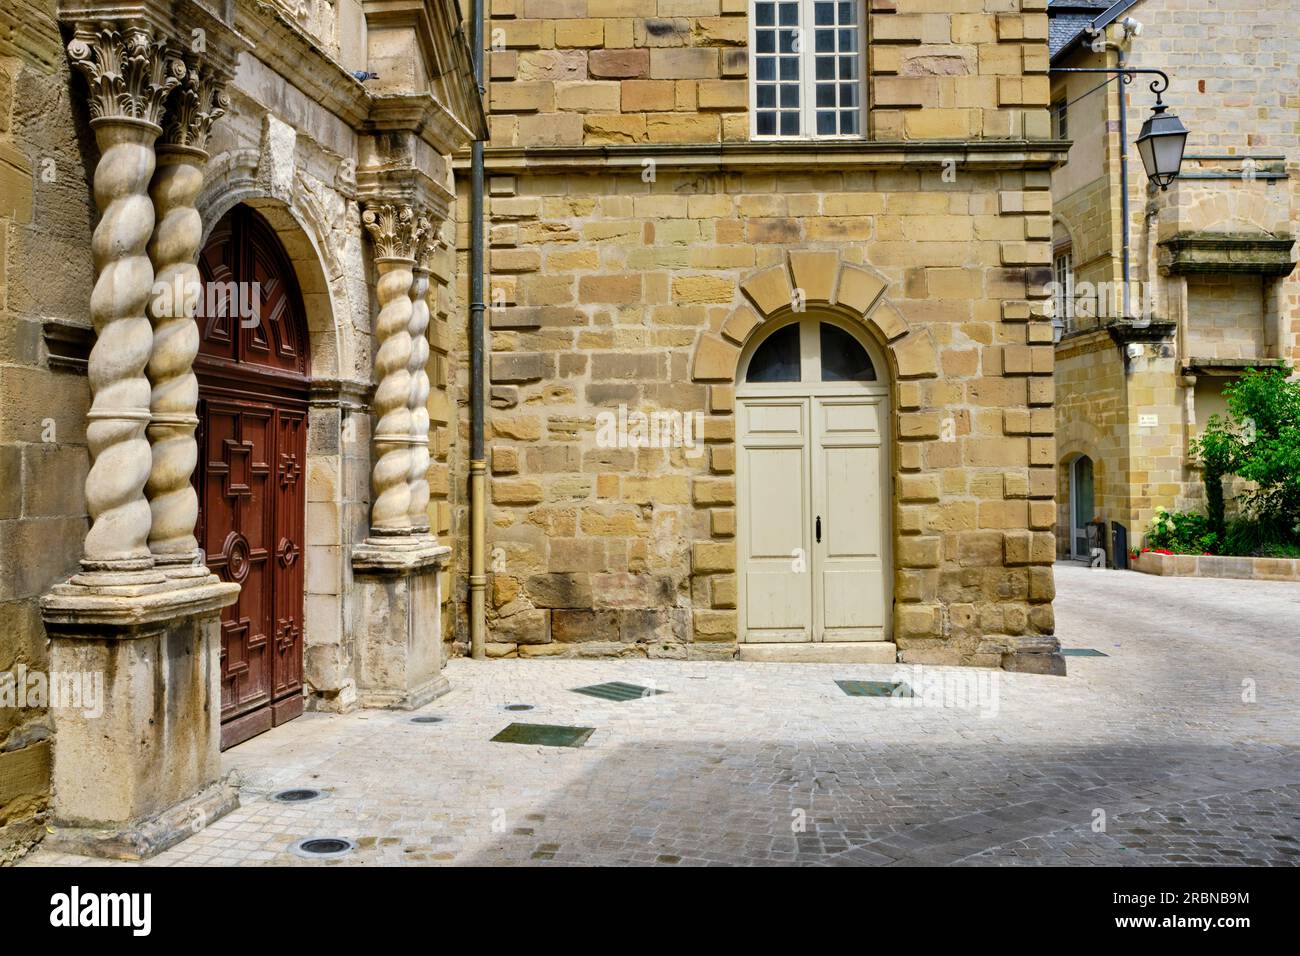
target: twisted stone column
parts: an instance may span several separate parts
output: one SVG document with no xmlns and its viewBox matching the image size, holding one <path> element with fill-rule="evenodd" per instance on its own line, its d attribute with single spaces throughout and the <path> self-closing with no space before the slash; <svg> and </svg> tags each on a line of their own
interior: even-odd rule
<svg viewBox="0 0 1300 956">
<path fill-rule="evenodd" d="M 430 498 L 428 475 L 430 453 L 428 445 L 430 422 L 427 404 L 430 392 L 430 381 L 427 369 L 430 352 L 427 335 L 431 317 L 428 299 L 430 273 L 428 259 L 434 248 L 431 224 L 423 220 L 424 242 L 419 249 L 411 293 L 412 309 L 409 330 L 411 341 L 409 408 L 411 413 L 410 435 L 412 442 L 410 447 L 411 465 L 409 476 L 410 498 L 410 520 L 415 532 L 421 534 L 430 532 L 428 509 Z"/>
<path fill-rule="evenodd" d="M 203 184 L 204 170 L 208 156 L 204 148 L 212 123 L 225 112 L 228 101 L 213 72 L 192 59 L 187 62 L 185 79 L 172 94 L 164 142 L 157 147 L 158 166 L 150 190 L 158 220 L 148 250 L 157 276 L 149 313 L 155 337 L 147 371 L 152 384 L 150 438 L 152 445 L 152 465 L 146 488 L 153 519 L 148 541 L 157 565 L 177 576 L 205 574 L 194 532 L 198 515 L 198 497 L 190 481 L 199 456 L 196 442 L 198 383 L 192 367 L 200 346 L 200 332 L 194 316 L 203 289 L 196 260 L 202 238 L 202 221 L 195 205 Z"/>
<path fill-rule="evenodd" d="M 94 196 L 101 217 L 91 240 L 96 277 L 89 308 L 97 339 L 89 357 L 88 375 L 92 398 L 86 431 L 91 463 L 84 491 L 92 524 L 85 540 L 81 566 L 95 584 L 94 572 L 147 572 L 154 564 L 147 543 L 151 524 L 150 509 L 143 492 L 151 467 L 151 451 L 144 432 L 150 419 L 150 386 L 144 372 L 151 355 L 153 334 L 146 310 L 155 275 L 146 250 L 155 222 L 148 187 L 155 168 L 154 143 L 161 131 L 159 123 L 165 98 L 184 73 L 181 62 L 166 55 L 165 46 L 144 26 L 80 25 L 67 49 L 72 65 L 86 76 L 90 92 L 91 123 L 101 155 L 93 176 Z"/>
<path fill-rule="evenodd" d="M 420 226 L 410 205 L 379 203 L 367 206 L 362 220 L 375 242 L 379 312 L 375 324 L 377 346 L 374 362 L 378 382 L 372 408 L 376 419 L 372 441 L 375 459 L 372 474 L 372 536 L 410 535 L 413 531 L 411 516 L 412 429 L 411 396 L 413 267 Z"/>
</svg>

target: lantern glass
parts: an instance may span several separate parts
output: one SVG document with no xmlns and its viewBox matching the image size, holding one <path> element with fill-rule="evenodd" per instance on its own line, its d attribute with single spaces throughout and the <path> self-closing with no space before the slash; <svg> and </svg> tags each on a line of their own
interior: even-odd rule
<svg viewBox="0 0 1300 956">
<path fill-rule="evenodd" d="M 1169 113 L 1164 105 L 1158 105 L 1153 110 L 1153 114 L 1144 124 L 1136 144 L 1148 177 L 1152 182 L 1164 189 L 1177 177 L 1180 169 L 1188 132 L 1176 114 Z"/>
</svg>

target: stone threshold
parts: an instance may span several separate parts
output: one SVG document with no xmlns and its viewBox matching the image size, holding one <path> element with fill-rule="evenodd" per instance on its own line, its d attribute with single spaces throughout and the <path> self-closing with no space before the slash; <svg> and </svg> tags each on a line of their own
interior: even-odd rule
<svg viewBox="0 0 1300 956">
<path fill-rule="evenodd" d="M 738 644 L 737 659 L 741 661 L 779 663 L 835 663 L 850 664 L 873 663 L 892 664 L 897 662 L 897 649 L 894 643 L 879 641 L 866 642 L 748 643 Z"/>
</svg>

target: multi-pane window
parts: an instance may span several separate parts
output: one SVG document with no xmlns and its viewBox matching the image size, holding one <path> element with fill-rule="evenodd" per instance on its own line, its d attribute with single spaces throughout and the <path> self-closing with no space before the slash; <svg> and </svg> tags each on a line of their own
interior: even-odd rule
<svg viewBox="0 0 1300 956">
<path fill-rule="evenodd" d="M 863 0 L 753 0 L 751 23 L 753 131 L 755 138 L 812 138 L 861 137 L 863 128 Z"/>
<path fill-rule="evenodd" d="M 1068 114 L 1068 103 L 1064 100 L 1060 100 L 1051 104 L 1051 114 L 1053 122 L 1053 132 L 1056 139 L 1069 139 Z"/>
<path fill-rule="evenodd" d="M 1072 249 L 1068 246 L 1054 250 L 1053 259 L 1053 277 L 1054 281 L 1053 322 L 1056 340 L 1060 339 L 1061 335 L 1072 328 L 1074 282 L 1072 268 Z"/>
</svg>

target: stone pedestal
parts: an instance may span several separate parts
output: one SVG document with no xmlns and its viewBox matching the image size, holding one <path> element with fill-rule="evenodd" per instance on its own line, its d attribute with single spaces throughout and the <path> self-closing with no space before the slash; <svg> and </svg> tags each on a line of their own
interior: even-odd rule
<svg viewBox="0 0 1300 956">
<path fill-rule="evenodd" d="M 439 574 L 452 550 L 426 534 L 385 538 L 370 538 L 353 552 L 354 581 L 357 588 L 357 680 L 361 706 L 406 709 L 417 709 L 450 689 L 442 673 L 441 602 Z"/>
<path fill-rule="evenodd" d="M 210 575 L 203 578 L 119 586 L 58 585 L 41 601 L 46 630 L 51 642 L 51 679 L 81 688 L 80 700 L 51 701 L 56 745 L 53 768 L 53 831 L 45 845 L 69 852 L 128 859 L 149 857 L 191 835 L 238 805 L 237 790 L 222 777 L 220 756 L 219 611 L 237 598 L 239 587 Z"/>
</svg>

